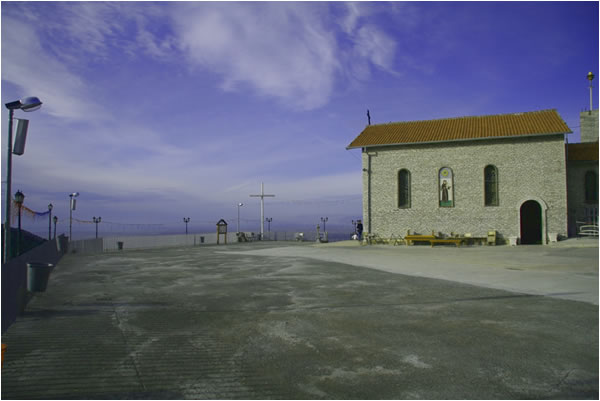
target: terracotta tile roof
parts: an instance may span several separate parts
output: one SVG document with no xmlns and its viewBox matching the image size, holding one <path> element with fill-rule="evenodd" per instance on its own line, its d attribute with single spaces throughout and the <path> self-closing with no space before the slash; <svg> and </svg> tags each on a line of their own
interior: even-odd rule
<svg viewBox="0 0 600 401">
<path fill-rule="evenodd" d="M 547 110 L 510 114 L 465 117 L 420 121 L 400 122 L 367 126 L 352 142 L 346 149 L 361 147 L 430 142 L 439 142 L 516 136 L 570 133 L 572 132 L 556 111 L 557 110 Z"/>
<path fill-rule="evenodd" d="M 599 161 L 599 142 L 594 142 L 592 143 L 583 143 L 567 144 L 567 154 L 568 160 L 573 161 Z"/>
</svg>

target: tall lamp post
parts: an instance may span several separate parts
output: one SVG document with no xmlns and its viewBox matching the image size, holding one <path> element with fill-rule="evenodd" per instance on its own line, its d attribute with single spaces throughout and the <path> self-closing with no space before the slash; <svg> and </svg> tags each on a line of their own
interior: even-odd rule
<svg viewBox="0 0 600 401">
<path fill-rule="evenodd" d="M 190 220 L 190 218 L 189 217 L 185 218 L 184 216 L 183 221 L 185 222 L 186 226 L 186 236 L 188 233 L 188 224 Z"/>
<path fill-rule="evenodd" d="M 243 203 L 238 203 L 238 211 L 237 228 L 237 233 L 241 232 L 240 231 L 240 207 L 244 205 Z"/>
<path fill-rule="evenodd" d="M 75 210 L 76 206 L 76 200 L 75 198 L 79 196 L 79 192 L 74 192 L 69 195 L 70 199 L 70 217 L 69 236 L 69 242 L 73 241 L 72 240 L 72 211 Z"/>
<path fill-rule="evenodd" d="M 48 205 L 49 215 L 49 227 L 48 240 L 51 240 L 51 230 L 52 216 L 52 212 L 53 206 L 51 203 Z"/>
<path fill-rule="evenodd" d="M 28 112 L 34 111 L 40 108 L 43 103 L 36 97 L 28 97 L 21 100 L 6 103 L 5 106 L 9 111 L 8 133 L 7 148 L 7 162 L 6 193 L 5 197 L 6 201 L 4 235 L 4 254 L 3 256 L 4 262 L 8 262 L 12 257 L 10 237 L 10 229 L 11 203 L 12 199 L 11 194 L 12 169 L 13 125 L 14 111 L 19 109 Z"/>
<path fill-rule="evenodd" d="M 270 234 L 270 223 L 271 223 L 273 219 L 271 218 L 265 218 L 265 220 L 268 224 L 268 231 Z"/>
<path fill-rule="evenodd" d="M 94 224 L 95 222 L 96 228 L 96 240 L 98 237 L 98 223 L 102 222 L 101 221 L 101 217 L 96 218 L 94 215 L 93 220 Z"/>
<path fill-rule="evenodd" d="M 58 217 L 56 216 L 53 217 L 54 227 L 54 239 L 56 239 L 56 228 L 58 220 Z"/>
<path fill-rule="evenodd" d="M 24 195 L 19 189 L 15 194 L 14 198 L 15 202 L 18 206 L 18 238 L 17 243 L 16 256 L 20 256 L 20 247 L 22 238 L 21 227 L 21 211 L 25 196 Z"/>
</svg>

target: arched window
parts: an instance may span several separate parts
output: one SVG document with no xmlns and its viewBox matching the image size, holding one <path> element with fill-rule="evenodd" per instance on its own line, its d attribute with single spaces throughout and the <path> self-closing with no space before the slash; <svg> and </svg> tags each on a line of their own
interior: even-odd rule
<svg viewBox="0 0 600 401">
<path fill-rule="evenodd" d="M 587 171 L 585 175 L 585 201 L 588 203 L 598 203 L 598 181 L 597 174 L 593 171 Z"/>
<path fill-rule="evenodd" d="M 447 167 L 444 167 L 439 170 L 439 207 L 454 207 L 453 196 L 454 189 L 453 178 L 453 173 L 451 169 Z"/>
<path fill-rule="evenodd" d="M 411 180 L 410 173 L 407 169 L 403 169 L 398 172 L 398 208 L 411 208 Z"/>
<path fill-rule="evenodd" d="M 498 183 L 498 172 L 496 167 L 492 165 L 487 165 L 484 170 L 484 201 L 485 206 L 499 206 Z"/>
</svg>

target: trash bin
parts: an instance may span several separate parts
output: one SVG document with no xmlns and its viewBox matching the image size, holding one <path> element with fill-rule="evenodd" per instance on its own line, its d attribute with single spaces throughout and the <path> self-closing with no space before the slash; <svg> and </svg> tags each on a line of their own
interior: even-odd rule
<svg viewBox="0 0 600 401">
<path fill-rule="evenodd" d="M 123 250 L 123 248 L 124 242 L 117 242 L 118 248 L 118 250 Z"/>
<path fill-rule="evenodd" d="M 28 271 L 28 291 L 33 292 L 43 292 L 46 290 L 50 274 L 55 267 L 53 264 L 32 262 L 33 263 L 27 263 Z"/>
</svg>

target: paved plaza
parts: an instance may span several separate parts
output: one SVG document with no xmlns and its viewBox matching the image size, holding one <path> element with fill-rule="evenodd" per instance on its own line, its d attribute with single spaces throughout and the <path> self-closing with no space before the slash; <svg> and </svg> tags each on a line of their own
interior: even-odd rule
<svg viewBox="0 0 600 401">
<path fill-rule="evenodd" d="M 359 246 L 355 244 L 257 243 L 115 252 L 94 255 L 66 254 L 52 274 L 47 292 L 34 296 L 24 313 L 1 337 L 8 346 L 2 370 L 2 399 L 17 399 L 507 399 L 540 398 L 598 399 L 598 246 L 566 241 L 552 246 L 489 247 Z"/>
</svg>

